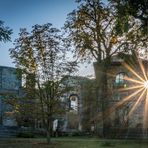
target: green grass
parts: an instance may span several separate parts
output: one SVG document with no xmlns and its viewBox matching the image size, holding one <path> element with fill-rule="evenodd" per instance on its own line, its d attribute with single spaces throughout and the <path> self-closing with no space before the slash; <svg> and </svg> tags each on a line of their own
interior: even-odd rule
<svg viewBox="0 0 148 148">
<path fill-rule="evenodd" d="M 51 144 L 47 144 L 46 141 L 46 139 L 0 139 L 0 148 L 148 148 L 148 141 L 143 141 L 125 140 L 105 140 L 94 138 L 54 138 L 53 140 L 52 138 Z"/>
</svg>

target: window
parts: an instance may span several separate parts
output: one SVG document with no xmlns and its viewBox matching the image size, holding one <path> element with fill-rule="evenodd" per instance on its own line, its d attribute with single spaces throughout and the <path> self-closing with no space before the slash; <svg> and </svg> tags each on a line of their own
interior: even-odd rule
<svg viewBox="0 0 148 148">
<path fill-rule="evenodd" d="M 124 84 L 125 82 L 124 78 L 126 74 L 124 73 L 120 73 L 116 75 L 115 82 L 117 84 Z"/>
<path fill-rule="evenodd" d="M 77 111 L 78 109 L 78 95 L 76 94 L 71 94 L 69 98 L 70 100 L 70 108 L 73 110 Z"/>
</svg>

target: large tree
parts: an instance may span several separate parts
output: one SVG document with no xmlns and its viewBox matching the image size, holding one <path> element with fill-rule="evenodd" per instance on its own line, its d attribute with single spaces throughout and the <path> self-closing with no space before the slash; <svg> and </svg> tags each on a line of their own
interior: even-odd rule
<svg viewBox="0 0 148 148">
<path fill-rule="evenodd" d="M 42 122 L 47 132 L 47 141 L 50 142 L 51 131 L 54 118 L 60 112 L 62 107 L 60 98 L 63 93 L 65 93 L 66 88 L 63 84 L 64 78 L 68 75 L 75 71 L 76 62 L 67 62 L 65 55 L 66 51 L 62 44 L 62 39 L 59 33 L 59 29 L 53 28 L 51 24 L 45 24 L 43 25 L 36 25 L 32 27 L 32 30 L 30 34 L 26 29 L 21 29 L 19 38 L 15 42 L 15 47 L 10 50 L 11 59 L 12 57 L 16 65 L 26 76 L 27 81 L 26 82 L 26 86 L 27 96 L 31 98 L 36 98 L 37 100 L 39 111 L 41 114 Z"/>
<path fill-rule="evenodd" d="M 104 111 L 107 106 L 107 70 L 111 64 L 111 60 L 112 56 L 116 55 L 122 52 L 130 53 L 130 50 L 133 50 L 139 46 L 142 46 L 143 43 L 142 40 L 137 41 L 139 33 L 135 31 L 138 25 L 138 23 L 131 17 L 130 25 L 128 31 L 121 35 L 117 28 L 115 13 L 114 9 L 108 5 L 103 4 L 101 0 L 77 0 L 78 5 L 77 9 L 73 10 L 70 14 L 68 14 L 67 20 L 65 24 L 65 28 L 68 34 L 68 38 L 69 42 L 73 44 L 75 55 L 80 59 L 84 61 L 88 60 L 95 61 L 94 65 L 96 77 L 98 96 L 98 100 L 100 100 L 102 104 L 102 111 Z M 102 115 L 103 127 L 107 126 L 106 124 L 104 115 Z"/>
<path fill-rule="evenodd" d="M 4 22 L 0 20 L 0 42 L 3 41 L 3 42 L 10 41 L 11 38 L 10 37 L 11 33 L 12 35 L 12 31 L 9 27 L 5 27 L 4 25 Z"/>
</svg>

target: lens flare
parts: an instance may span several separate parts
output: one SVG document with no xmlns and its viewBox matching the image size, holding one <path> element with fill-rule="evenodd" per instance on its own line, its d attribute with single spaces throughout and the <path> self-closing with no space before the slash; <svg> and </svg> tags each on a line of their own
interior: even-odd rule
<svg viewBox="0 0 148 148">
<path fill-rule="evenodd" d="M 148 80 L 144 82 L 144 86 L 147 90 L 148 89 Z"/>
<path fill-rule="evenodd" d="M 137 66 L 134 68 L 133 68 L 129 65 L 125 63 L 122 65 L 126 68 L 132 73 L 134 77 L 130 78 L 131 77 L 125 77 L 125 80 L 133 84 L 134 86 L 126 88 L 122 90 L 123 92 L 123 90 L 128 91 L 132 90 L 132 88 L 135 88 L 140 90 L 142 87 L 142 90 L 140 91 L 140 95 L 137 95 L 134 90 L 130 95 L 134 97 L 130 99 L 133 100 L 131 109 L 130 109 L 127 117 L 131 116 L 138 107 L 142 102 L 143 101 L 144 101 L 144 105 L 145 104 L 143 108 L 143 128 L 148 128 L 148 83 L 147 68 L 146 70 L 147 65 L 144 65 L 142 60 L 139 58 L 137 58 L 137 60 L 139 64 L 139 66 Z M 120 102 L 125 102 L 125 98 L 123 98 Z M 140 68 L 140 73 L 139 71 Z M 147 60 L 146 62 L 148 62 Z M 119 104 L 121 103 L 117 103 Z"/>
<path fill-rule="evenodd" d="M 127 120 L 128 119 L 133 115 L 137 108 L 143 105 L 142 110 L 143 108 L 143 115 L 139 113 L 140 116 L 143 117 L 143 128 L 146 129 L 148 128 L 148 66 L 146 65 L 147 63 L 148 65 L 148 61 L 145 61 L 144 62 L 139 58 L 137 56 L 137 60 L 138 64 L 134 66 L 132 64 L 132 66 L 126 63 L 123 63 L 123 67 L 125 67 L 130 73 L 130 77 L 126 76 L 124 78 L 125 82 L 127 82 L 127 87 L 125 87 L 117 89 L 118 92 L 121 96 L 122 97 L 122 91 L 123 93 L 127 92 L 128 95 L 122 98 L 121 97 L 121 100 L 116 103 L 111 107 L 105 110 L 105 112 L 103 112 L 104 116 L 106 116 L 105 119 L 107 117 L 114 112 L 116 112 L 116 110 L 124 108 L 124 107 L 129 105 L 129 110 L 127 115 L 126 116 Z M 108 75 L 114 77 L 116 76 L 114 74 L 114 76 L 110 74 Z M 145 63 L 146 62 L 146 64 Z"/>
</svg>

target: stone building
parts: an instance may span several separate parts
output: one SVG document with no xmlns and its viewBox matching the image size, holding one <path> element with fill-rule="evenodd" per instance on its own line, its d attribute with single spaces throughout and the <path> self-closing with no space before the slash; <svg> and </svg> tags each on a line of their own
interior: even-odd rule
<svg viewBox="0 0 148 148">
<path fill-rule="evenodd" d="M 103 96 L 107 96 L 104 98 L 100 98 L 100 96 L 97 97 L 98 103 L 98 109 L 97 114 L 98 114 L 97 118 L 94 118 L 96 128 L 95 129 L 99 135 L 111 135 L 111 137 L 119 135 L 125 137 L 128 133 L 129 138 L 131 136 L 132 138 L 138 136 L 138 137 L 142 137 L 143 131 L 147 131 L 148 127 L 148 112 L 146 104 L 147 104 L 146 93 L 148 90 L 145 86 L 144 88 L 144 83 L 147 82 L 145 77 L 148 77 L 148 60 L 140 59 L 139 57 L 139 60 L 136 56 L 126 55 L 119 55 L 121 56 L 116 56 L 112 57 L 110 66 L 108 68 L 106 73 L 107 75 L 107 86 L 106 90 L 103 91 Z M 101 65 L 100 65 L 97 70 L 96 74 L 99 78 L 99 74 L 102 74 Z M 144 89 L 145 87 L 145 93 L 143 93 Z M 144 73 L 145 70 L 145 75 Z"/>
<path fill-rule="evenodd" d="M 0 125 L 9 126 L 16 126 L 17 124 L 11 113 L 13 110 L 12 106 L 6 103 L 6 97 L 8 97 L 12 95 L 14 95 L 19 96 L 21 92 L 20 90 L 21 86 L 21 79 L 19 78 L 18 77 L 16 69 L 11 67 L 0 66 Z"/>
<path fill-rule="evenodd" d="M 84 103 L 83 105 L 84 92 L 85 94 L 83 86 L 89 79 L 85 77 L 77 76 L 68 76 L 64 81 L 63 83 L 68 89 L 61 97 L 62 104 L 64 104 L 65 110 L 66 111 L 64 115 L 65 116 L 61 116 L 58 118 L 59 122 L 59 125 L 61 129 L 61 131 L 71 133 L 71 132 L 75 132 L 82 131 L 83 129 L 82 121 L 83 119 L 83 115 L 84 111 L 83 112 Z M 55 121 L 57 121 L 57 119 L 56 117 Z"/>
<path fill-rule="evenodd" d="M 135 92 L 140 90 L 139 83 L 135 82 L 136 81 L 142 81 L 137 77 L 139 76 L 143 78 L 144 78 L 144 75 L 140 66 L 138 59 L 132 63 L 132 65 L 130 65 L 131 63 L 129 62 L 132 57 L 129 56 L 128 59 L 129 64 L 125 65 L 126 61 L 118 57 L 113 57 L 111 65 L 107 72 L 108 73 L 107 80 L 108 87 L 106 88 L 108 89 L 107 94 L 107 99 L 109 102 L 109 108 L 112 108 L 112 113 L 109 118 L 110 122 L 110 126 L 114 127 L 123 128 L 144 128 L 145 125 L 144 120 L 145 116 L 144 111 L 145 107 L 144 106 L 146 99 L 146 93 L 144 94 L 143 95 L 138 103 L 135 105 L 141 95 L 142 91 L 134 95 Z M 140 59 L 143 66 L 145 70 L 148 69 L 148 61 Z M 135 106 L 134 105 L 137 107 L 133 108 Z M 136 72 L 136 74 L 133 73 Z M 135 75 L 137 74 L 138 76 Z M 136 88 L 133 87 L 138 87 Z"/>
</svg>

